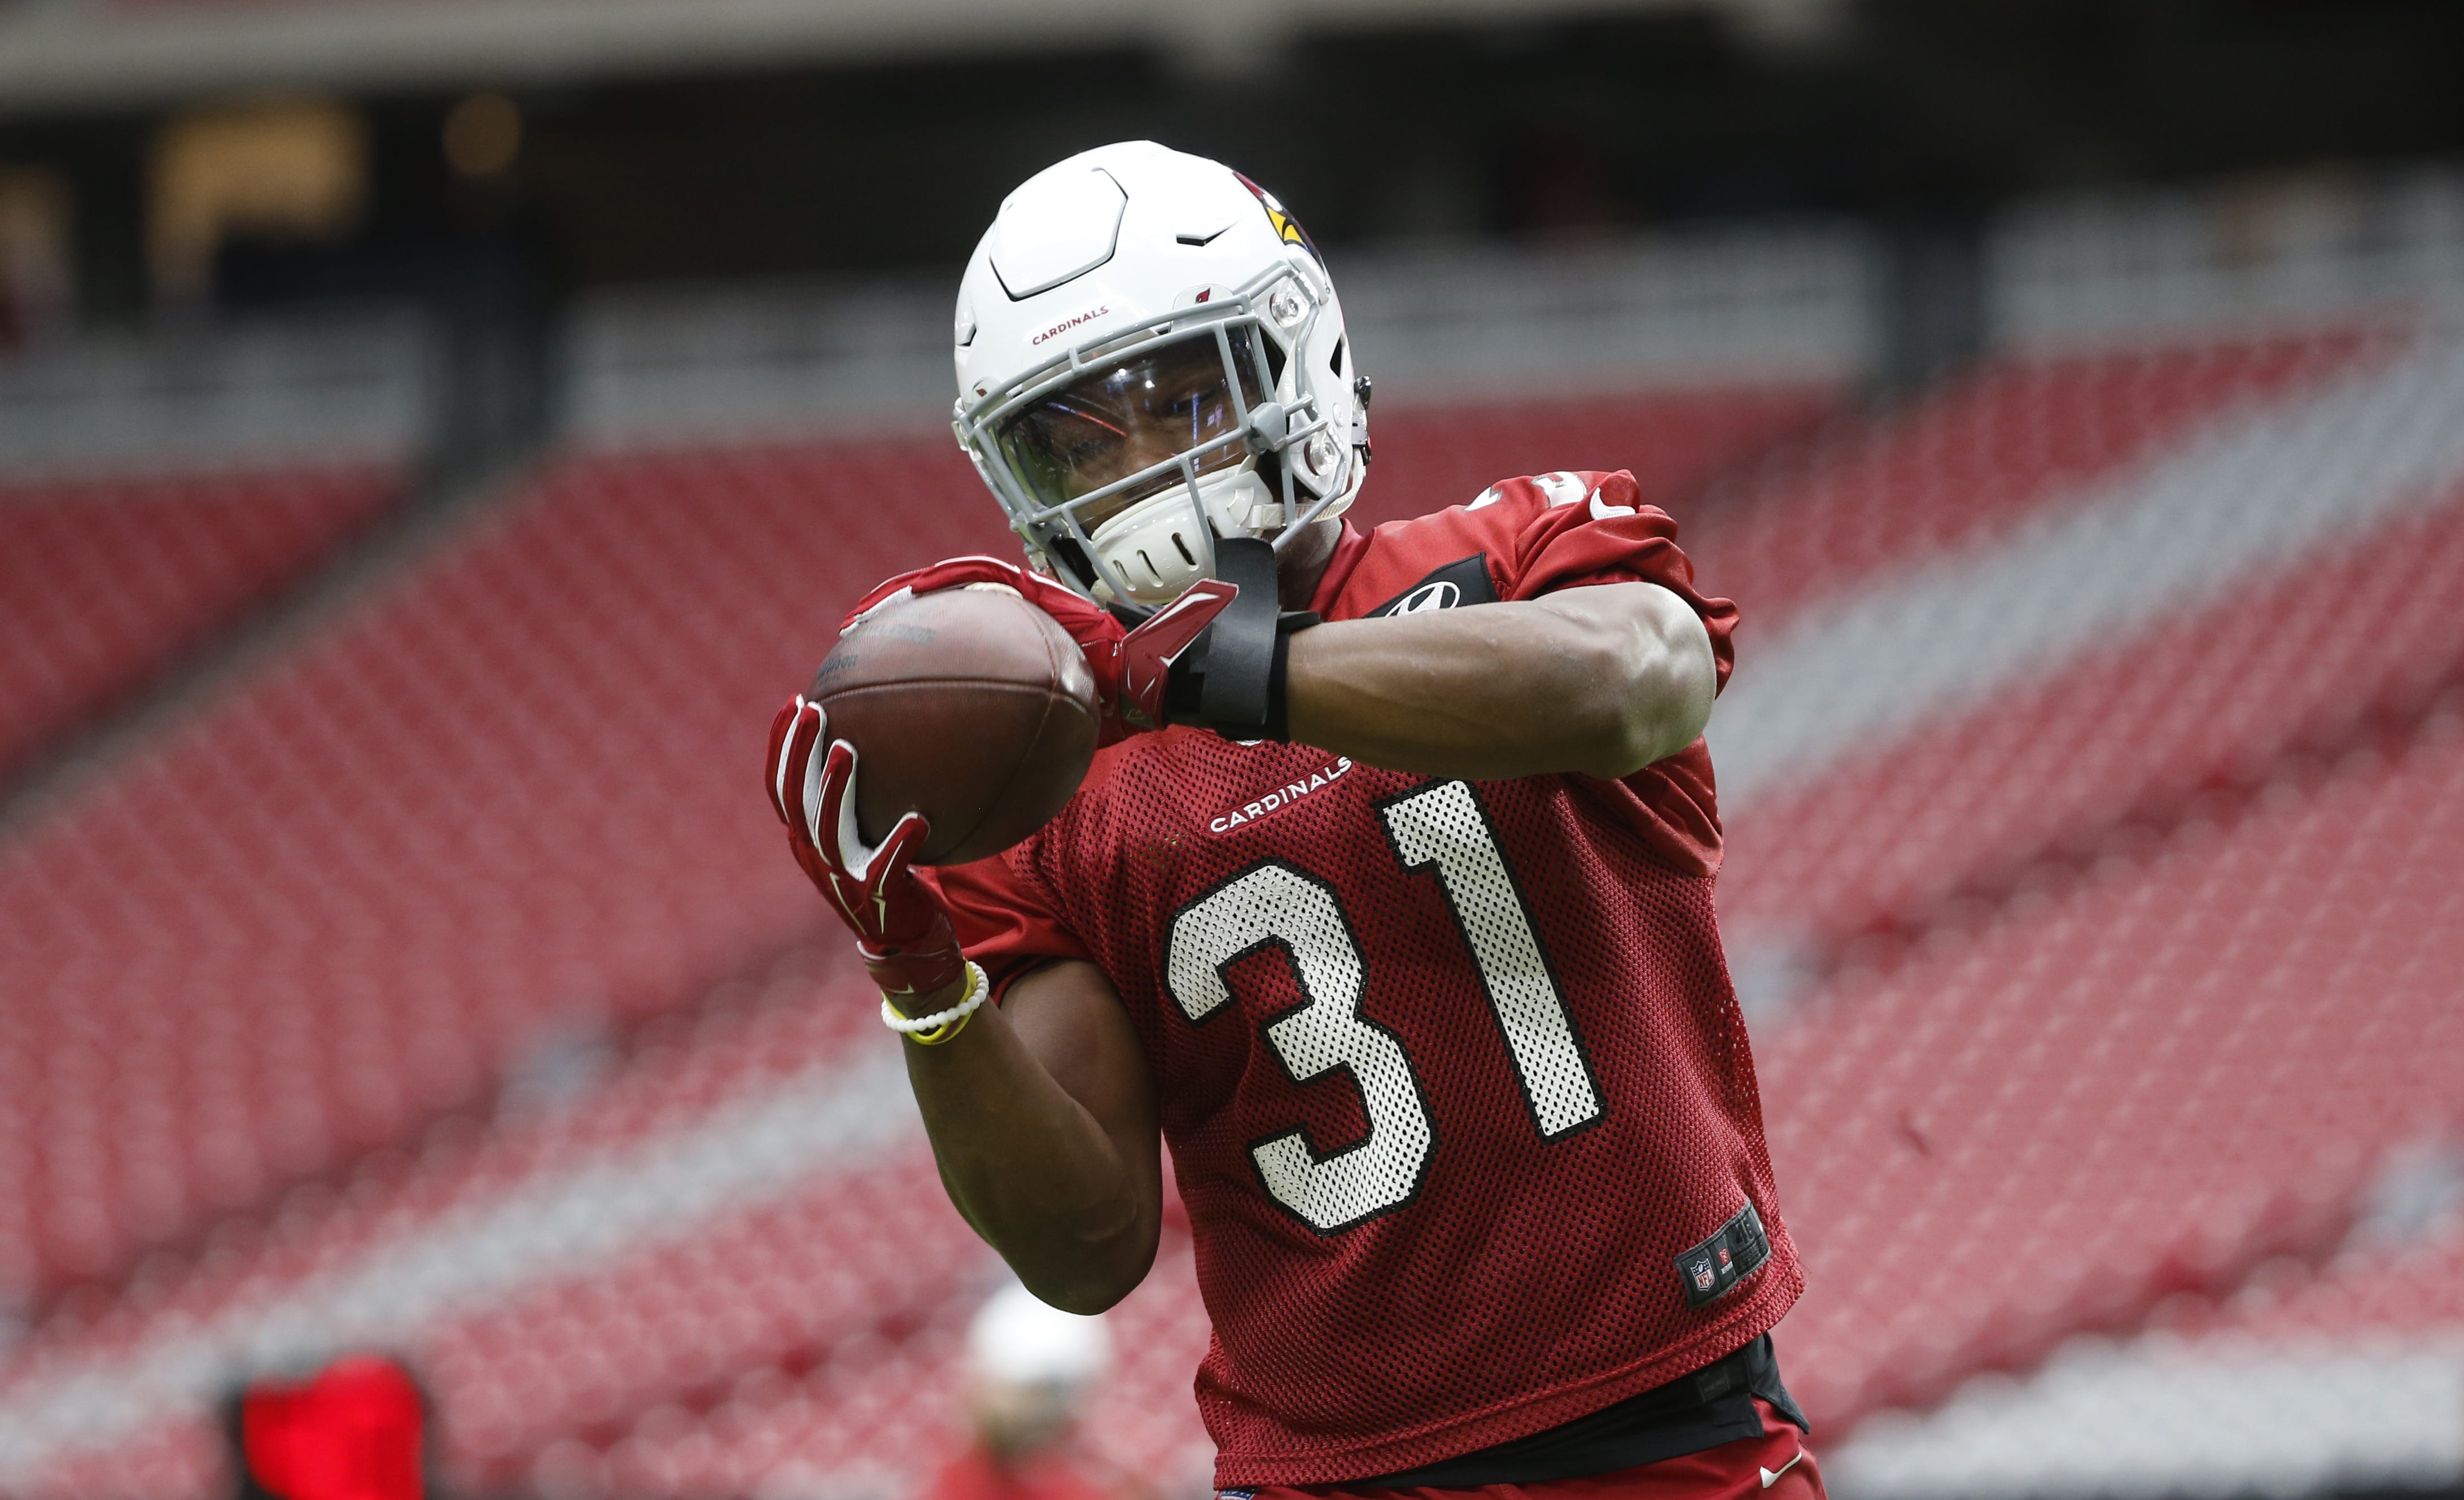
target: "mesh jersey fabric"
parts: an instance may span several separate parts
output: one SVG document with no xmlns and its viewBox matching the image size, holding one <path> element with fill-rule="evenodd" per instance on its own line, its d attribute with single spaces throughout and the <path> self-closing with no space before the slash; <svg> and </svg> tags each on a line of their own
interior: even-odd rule
<svg viewBox="0 0 2464 1500">
<path fill-rule="evenodd" d="M 1117 988 L 1153 1070 L 1214 1335 L 1196 1384 L 1222 1486 L 1329 1484 L 1409 1468 L 1543 1430 L 1658 1385 L 1736 1350 L 1775 1324 L 1802 1287 L 1795 1254 L 1777 1211 L 1750 1054 L 1717 934 L 1712 896 L 1721 843 L 1709 761 L 1702 743 L 1619 783 L 1564 774 L 1475 783 L 1380 771 L 1302 744 L 1230 742 L 1203 731 L 1173 729 L 1112 746 L 1056 820 L 1003 856 L 937 873 L 970 955 L 1003 981 L 1053 957 L 1092 960 Z M 1735 608 L 1699 594 L 1668 517 L 1641 504 L 1629 474 L 1580 473 L 1506 481 L 1466 506 L 1343 537 L 1312 604 L 1327 619 L 1536 597 L 1562 586 L 1646 579 L 1678 591 L 1706 622 L 1726 683 Z M 1751 1207 L 1768 1234 L 1768 1258 L 1707 1301 L 1689 1294 L 1680 1259 Z"/>
</svg>

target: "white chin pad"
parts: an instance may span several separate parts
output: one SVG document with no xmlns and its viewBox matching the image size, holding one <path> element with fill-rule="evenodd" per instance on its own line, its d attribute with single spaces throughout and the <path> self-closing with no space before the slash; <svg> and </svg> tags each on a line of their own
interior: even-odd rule
<svg viewBox="0 0 2464 1500">
<path fill-rule="evenodd" d="M 1133 604 L 1150 605 L 1168 603 L 1207 573 L 1208 540 L 1184 484 L 1138 502 L 1107 521 L 1089 536 L 1096 556 L 1119 574 Z M 1259 475 L 1245 468 L 1202 475 L 1198 482 L 1200 501 L 1217 536 L 1260 536 L 1282 524 L 1281 507 Z"/>
</svg>

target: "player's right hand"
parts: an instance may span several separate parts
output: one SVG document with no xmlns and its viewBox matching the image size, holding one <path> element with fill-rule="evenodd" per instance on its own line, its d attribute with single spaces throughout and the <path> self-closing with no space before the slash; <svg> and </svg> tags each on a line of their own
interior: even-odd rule
<svg viewBox="0 0 2464 1500">
<path fill-rule="evenodd" d="M 909 811 L 877 846 L 866 847 L 858 830 L 853 802 L 858 752 L 846 739 L 830 740 L 823 709 L 799 695 L 781 708 L 771 727 L 765 771 L 771 801 L 788 829 L 790 849 L 797 862 L 856 936 L 861 959 L 887 998 L 907 1015 L 930 1012 L 923 1002 L 965 979 L 965 961 L 947 911 L 932 889 L 915 875 L 910 861 L 930 831 L 921 814 Z"/>
<path fill-rule="evenodd" d="M 1078 644 L 1095 680 L 1102 723 L 1100 742 L 1105 744 L 1165 726 L 1164 704 L 1174 666 L 1239 593 L 1237 586 L 1218 579 L 1201 580 L 1131 629 L 1103 607 L 1045 577 L 990 557 L 960 557 L 889 579 L 868 593 L 842 623 L 843 634 L 873 611 L 914 595 L 954 587 L 989 585 L 1010 588 L 1052 617 Z"/>
</svg>

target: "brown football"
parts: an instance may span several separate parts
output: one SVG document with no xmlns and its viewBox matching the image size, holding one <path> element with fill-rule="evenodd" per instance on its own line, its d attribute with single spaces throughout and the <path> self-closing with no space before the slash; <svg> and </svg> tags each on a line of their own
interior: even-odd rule
<svg viewBox="0 0 2464 1500">
<path fill-rule="evenodd" d="M 959 864 L 990 856 L 1023 840 L 1052 818 L 1079 787 L 1096 747 L 1099 726 L 1092 676 L 1076 643 L 1052 618 L 1005 588 L 974 587 L 932 592 L 877 612 L 841 639 L 822 664 L 806 695 L 824 709 L 830 738 L 847 739 L 859 753 L 855 784 L 858 831 L 875 844 L 910 810 L 921 812 L 931 823 L 917 863 Z"/>
</svg>

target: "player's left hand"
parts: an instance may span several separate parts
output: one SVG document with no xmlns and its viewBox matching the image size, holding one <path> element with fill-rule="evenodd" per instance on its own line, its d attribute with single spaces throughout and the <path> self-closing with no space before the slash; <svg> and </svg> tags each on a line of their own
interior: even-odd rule
<svg viewBox="0 0 2464 1500">
<path fill-rule="evenodd" d="M 846 739 L 828 740 L 825 712 L 800 695 L 781 708 L 771 726 L 765 774 L 774 807 L 787 827 L 795 860 L 855 934 L 863 961 L 885 995 L 910 1014 L 916 1000 L 942 992 L 966 978 L 965 961 L 945 906 L 911 868 L 912 855 L 930 833 L 929 822 L 911 810 L 877 846 L 866 847 L 857 828 L 853 800 L 858 753 Z"/>
<path fill-rule="evenodd" d="M 955 587 L 987 585 L 1010 588 L 1052 617 L 1078 644 L 1095 679 L 1104 744 L 1165 726 L 1164 701 L 1173 665 L 1239 593 L 1237 586 L 1218 579 L 1201 580 L 1131 629 L 1108 610 L 1046 577 L 990 557 L 960 557 L 889 579 L 868 593 L 843 621 L 842 634 L 873 611 L 912 596 Z"/>
</svg>

